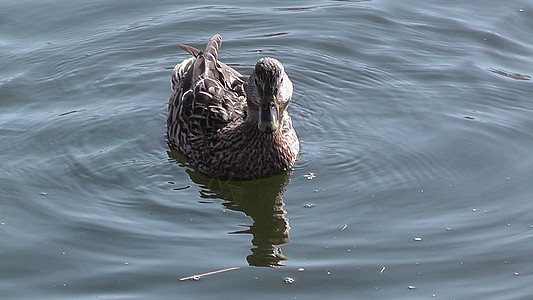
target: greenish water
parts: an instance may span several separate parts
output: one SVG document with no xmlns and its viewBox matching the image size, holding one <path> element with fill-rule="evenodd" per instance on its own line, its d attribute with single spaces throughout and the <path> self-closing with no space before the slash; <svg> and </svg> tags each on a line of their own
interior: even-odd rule
<svg viewBox="0 0 533 300">
<path fill-rule="evenodd" d="M 161 1 L 42 1 L 1 1 L 0 7 L 0 296 L 7 299 L 104 299 L 279 298 L 316 299 L 331 298 L 426 299 L 526 299 L 532 297 L 533 209 L 533 67 L 533 5 L 528 1 L 301 1 L 260 3 L 248 1 L 206 3 Z M 247 75 L 259 57 L 272 56 L 283 61 L 296 89 L 289 111 L 302 142 L 302 154 L 292 173 L 250 182 L 228 182 L 207 178 L 189 168 L 178 154 L 169 150 L 165 142 L 165 124 L 171 67 L 188 56 L 176 45 L 184 43 L 200 47 L 216 32 L 224 36 L 220 59 Z M 183 282 L 179 278 L 232 267 L 239 269 Z M 284 277 L 294 278 L 294 284 L 284 284 Z"/>
</svg>

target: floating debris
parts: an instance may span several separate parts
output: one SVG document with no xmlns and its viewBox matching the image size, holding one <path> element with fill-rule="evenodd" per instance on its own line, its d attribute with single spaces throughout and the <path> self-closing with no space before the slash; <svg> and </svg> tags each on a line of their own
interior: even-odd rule
<svg viewBox="0 0 533 300">
<path fill-rule="evenodd" d="M 78 112 L 80 111 L 78 110 L 73 110 L 59 114 L 59 116 L 63 116 Z"/>
<path fill-rule="evenodd" d="M 301 267 L 297 270 L 300 272 L 304 272 L 305 269 L 302 267 Z"/>
<path fill-rule="evenodd" d="M 381 274 L 385 271 L 386 267 L 384 265 L 380 271 L 380 275 Z"/>
<path fill-rule="evenodd" d="M 451 231 L 452 229 L 450 227 L 446 227 L 446 231 Z"/>
<path fill-rule="evenodd" d="M 416 289 L 416 287 L 412 285 L 410 285 L 409 284 L 408 289 L 412 289 L 410 290 Z"/>
<path fill-rule="evenodd" d="M 124 262 L 124 265 L 129 265 L 129 263 L 128 262 Z"/>
<path fill-rule="evenodd" d="M 341 231 L 344 231 L 347 227 L 349 225 L 345 224 L 341 229 Z"/>
<path fill-rule="evenodd" d="M 311 172 L 308 174 L 306 174 L 303 176 L 309 180 L 311 180 L 316 177 L 315 173 Z"/>
<path fill-rule="evenodd" d="M 513 79 L 517 80 L 521 80 L 526 81 L 531 80 L 531 76 L 523 74 L 518 73 L 508 72 L 504 70 L 500 69 L 489 68 L 488 71 L 500 75 Z"/>
<path fill-rule="evenodd" d="M 415 237 L 414 240 L 416 241 L 420 241 L 423 239 L 420 237 Z"/>
<path fill-rule="evenodd" d="M 473 208 L 472 211 L 475 212 L 478 210 L 475 208 Z"/>
<path fill-rule="evenodd" d="M 202 277 L 215 274 L 229 271 L 233 270 L 240 269 L 240 267 L 231 267 L 229 268 L 223 269 L 209 272 L 195 275 L 190 276 L 181 278 L 180 277 L 180 281 L 188 280 L 192 280 L 197 281 Z"/>
<path fill-rule="evenodd" d="M 47 196 L 47 193 L 45 192 L 41 192 L 40 195 L 45 196 Z"/>
<path fill-rule="evenodd" d="M 314 206 L 316 204 L 310 203 L 308 203 L 303 206 L 306 208 L 310 208 Z"/>
<path fill-rule="evenodd" d="M 295 280 L 293 278 L 289 277 L 285 277 L 283 280 L 285 284 L 290 284 L 294 283 Z"/>
<path fill-rule="evenodd" d="M 519 273 L 517 272 L 512 273 L 516 276 L 519 276 Z"/>
</svg>

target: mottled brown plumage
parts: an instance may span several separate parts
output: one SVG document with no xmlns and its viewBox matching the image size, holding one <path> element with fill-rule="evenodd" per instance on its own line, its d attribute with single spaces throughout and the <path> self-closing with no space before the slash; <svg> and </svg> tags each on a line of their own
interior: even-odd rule
<svg viewBox="0 0 533 300">
<path fill-rule="evenodd" d="M 249 78 L 244 78 L 240 73 L 218 60 L 218 51 L 222 42 L 221 36 L 217 34 L 210 41 L 203 52 L 190 46 L 181 45 L 182 49 L 194 56 L 176 65 L 171 76 L 171 84 L 172 94 L 169 101 L 169 111 L 167 121 L 167 138 L 170 146 L 180 151 L 201 172 L 212 176 L 236 179 L 249 179 L 263 177 L 282 172 L 294 164 L 298 156 L 300 144 L 287 109 L 293 90 L 292 83 L 285 72 L 283 66 L 278 60 L 266 57 L 259 60 Z"/>
</svg>

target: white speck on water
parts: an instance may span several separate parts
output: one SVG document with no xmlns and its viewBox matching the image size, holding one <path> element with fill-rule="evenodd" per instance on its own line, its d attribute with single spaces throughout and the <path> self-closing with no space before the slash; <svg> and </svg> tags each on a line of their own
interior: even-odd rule
<svg viewBox="0 0 533 300">
<path fill-rule="evenodd" d="M 304 272 L 305 269 L 302 267 L 301 267 L 297 270 L 300 272 Z"/>
<path fill-rule="evenodd" d="M 452 229 L 450 227 L 446 227 L 446 231 L 451 231 Z"/>
<path fill-rule="evenodd" d="M 416 287 L 412 285 L 410 285 L 409 284 L 408 289 L 412 289 L 410 290 L 416 289 Z"/>
<path fill-rule="evenodd" d="M 327 275 L 331 275 L 331 272 L 329 271 L 327 271 Z"/>
<path fill-rule="evenodd" d="M 6 224 L 3 222 L 1 222 L 0 225 L 3 226 Z M 532 227 L 533 229 L 533 224 Z"/>
<path fill-rule="evenodd" d="M 521 8 L 520 7 L 519 12 L 524 12 L 524 10 L 525 9 Z"/>
<path fill-rule="evenodd" d="M 289 284 L 290 284 L 294 283 L 294 279 L 290 277 L 286 277 L 283 279 L 284 283 Z"/>
<path fill-rule="evenodd" d="M 47 196 L 47 193 L 45 192 L 41 192 L 40 195 L 45 196 Z"/>
<path fill-rule="evenodd" d="M 416 241 L 420 241 L 423 239 L 420 237 L 415 237 L 414 240 Z"/>
<path fill-rule="evenodd" d="M 387 267 L 383 266 L 380 271 L 380 275 L 381 274 L 385 271 L 386 268 Z"/>
<path fill-rule="evenodd" d="M 425 191 L 422 189 L 419 191 L 422 193 Z"/>
<path fill-rule="evenodd" d="M 475 208 L 473 208 L 472 211 L 475 212 L 478 210 Z"/>
<path fill-rule="evenodd" d="M 306 174 L 303 176 L 309 180 L 311 180 L 316 177 L 315 173 L 311 172 L 308 174 Z"/>
<path fill-rule="evenodd" d="M 516 276 L 519 276 L 519 273 L 517 272 L 512 273 Z"/>
<path fill-rule="evenodd" d="M 62 252 L 62 255 L 66 255 L 66 253 L 64 252 Z"/>
<path fill-rule="evenodd" d="M 124 262 L 124 265 L 129 265 L 129 263 L 128 262 Z"/>
<path fill-rule="evenodd" d="M 314 190 L 315 193 L 318 193 L 320 191 L 318 190 Z"/>
<path fill-rule="evenodd" d="M 314 206 L 314 204 L 312 203 L 308 203 L 303 206 L 306 208 L 310 208 Z"/>
<path fill-rule="evenodd" d="M 193 281 L 198 281 L 202 278 L 201 277 L 197 275 L 191 278 Z"/>
<path fill-rule="evenodd" d="M 347 227 L 349 225 L 345 224 L 342 228 L 341 231 L 344 231 Z"/>
</svg>

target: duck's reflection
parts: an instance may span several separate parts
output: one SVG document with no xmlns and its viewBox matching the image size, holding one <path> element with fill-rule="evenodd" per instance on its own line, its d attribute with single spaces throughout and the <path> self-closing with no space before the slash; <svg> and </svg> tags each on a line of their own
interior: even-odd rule
<svg viewBox="0 0 533 300">
<path fill-rule="evenodd" d="M 201 187 L 201 197 L 205 199 L 221 199 L 226 200 L 223 204 L 226 208 L 244 213 L 252 218 L 253 224 L 241 231 L 229 232 L 233 234 L 252 234 L 252 253 L 247 258 L 249 265 L 275 267 L 283 266 L 282 262 L 288 258 L 282 252 L 281 246 L 290 242 L 289 237 L 290 226 L 286 214 L 282 197 L 290 180 L 289 174 L 285 173 L 270 177 L 251 181 L 233 181 L 207 177 L 187 166 L 183 157 L 175 151 L 169 151 L 169 157 L 187 167 L 187 172 L 192 180 Z"/>
</svg>

